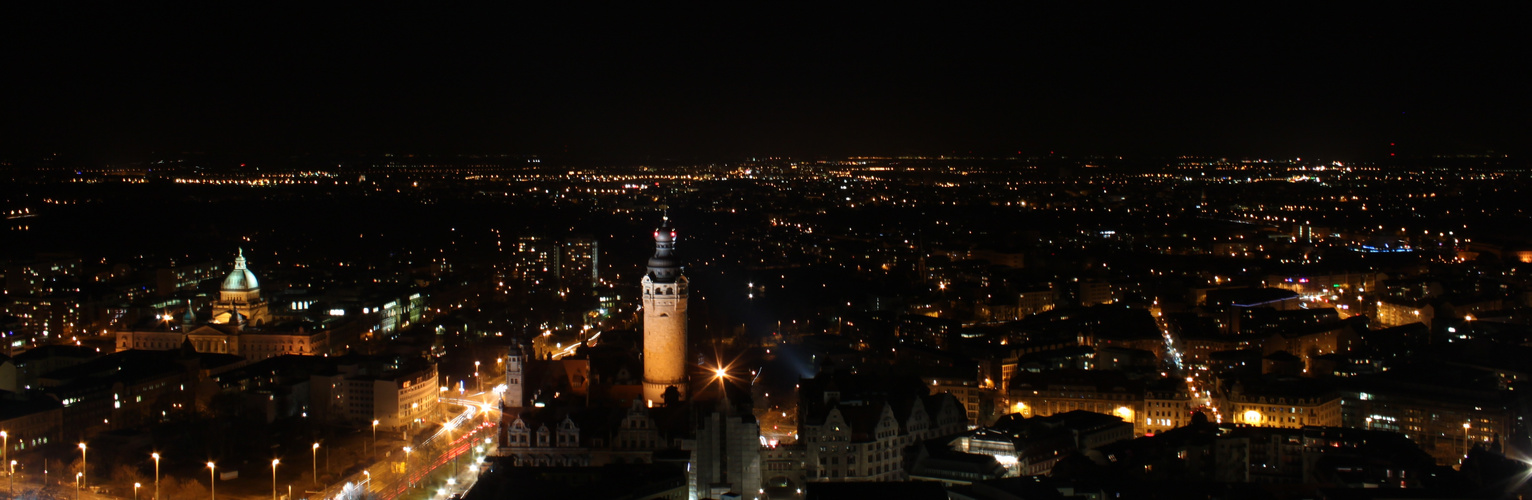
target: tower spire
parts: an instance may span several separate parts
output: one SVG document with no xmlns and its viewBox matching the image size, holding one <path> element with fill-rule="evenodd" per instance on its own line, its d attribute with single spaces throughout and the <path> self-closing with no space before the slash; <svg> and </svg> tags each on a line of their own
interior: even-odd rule
<svg viewBox="0 0 1532 500">
<path fill-rule="evenodd" d="M 661 227 L 655 230 L 654 234 L 655 246 L 655 254 L 647 261 L 647 277 L 658 283 L 673 283 L 681 273 L 679 260 L 674 254 L 675 239 L 677 235 L 675 230 L 669 227 L 668 214 L 663 221 Z"/>
</svg>

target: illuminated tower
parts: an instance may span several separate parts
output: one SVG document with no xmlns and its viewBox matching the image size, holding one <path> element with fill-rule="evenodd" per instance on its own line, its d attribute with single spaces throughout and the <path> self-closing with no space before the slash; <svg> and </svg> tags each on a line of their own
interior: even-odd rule
<svg viewBox="0 0 1532 500">
<path fill-rule="evenodd" d="M 509 349 L 506 364 L 506 390 L 503 396 L 503 406 L 507 408 L 520 408 L 523 403 L 524 386 L 523 377 L 523 366 L 524 358 L 520 346 L 513 344 Z"/>
<path fill-rule="evenodd" d="M 673 253 L 676 234 L 669 226 L 668 219 L 654 234 L 656 249 L 655 255 L 647 262 L 648 270 L 641 282 L 644 317 L 643 331 L 644 345 L 643 357 L 644 363 L 643 390 L 644 398 L 651 404 L 662 403 L 667 389 L 674 386 L 684 400 L 687 391 L 686 374 L 688 280 L 682 275 L 680 263 Z"/>
</svg>

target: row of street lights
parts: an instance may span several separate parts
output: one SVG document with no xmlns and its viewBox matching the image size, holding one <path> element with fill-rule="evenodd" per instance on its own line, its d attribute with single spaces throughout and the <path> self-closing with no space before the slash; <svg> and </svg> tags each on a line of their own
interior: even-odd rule
<svg viewBox="0 0 1532 500">
<path fill-rule="evenodd" d="M 17 461 L 8 459 L 8 432 L 0 429 L 0 467 L 9 462 L 8 476 L 10 480 L 9 489 L 12 497 L 14 492 L 14 471 Z M 81 452 L 82 470 L 76 474 L 77 490 L 77 500 L 82 488 L 88 487 L 88 469 L 87 444 L 81 441 L 77 446 Z M 157 451 L 150 454 L 155 463 L 154 500 L 159 500 L 160 486 L 160 462 L 161 456 Z M 216 500 L 216 462 L 208 461 L 206 465 L 210 473 L 210 500 Z M 317 453 L 321 446 L 317 441 L 312 446 L 313 482 L 318 485 L 317 472 Z M 273 480 L 273 500 L 277 500 L 276 477 L 276 470 L 281 460 L 274 458 L 272 462 Z M 373 447 L 375 451 L 377 440 L 377 428 L 381 421 L 375 419 L 372 423 L 373 433 Z M 134 496 L 136 500 L 141 483 L 134 483 Z M 409 447 L 404 447 L 407 462 L 412 449 Z"/>
<path fill-rule="evenodd" d="M 76 474 L 77 486 L 77 500 L 79 496 L 81 488 L 88 487 L 88 477 L 87 444 L 82 442 L 77 445 L 82 454 L 82 470 Z M 161 455 L 155 451 L 151 456 L 155 463 L 154 500 L 159 500 L 160 464 Z M 210 500 L 216 500 L 216 463 L 210 460 L 206 465 L 210 474 Z M 280 459 L 272 459 L 272 468 L 273 500 L 277 500 L 276 475 L 276 469 L 280 463 Z M 315 482 L 317 485 L 317 454 L 320 444 L 316 442 L 312 448 L 314 452 L 314 472 Z M 9 471 L 12 494 L 14 490 L 14 469 L 17 461 L 9 461 Z M 141 483 L 134 483 L 134 496 L 136 500 Z M 8 434 L 0 430 L 0 438 L 8 438 Z"/>
<path fill-rule="evenodd" d="M 209 461 L 206 465 L 209 470 L 210 476 L 210 500 L 216 500 L 216 466 L 215 462 Z M 272 471 L 272 488 L 273 500 L 277 500 L 277 487 L 276 474 L 277 468 L 280 463 L 280 459 L 273 459 L 271 463 Z"/>
</svg>

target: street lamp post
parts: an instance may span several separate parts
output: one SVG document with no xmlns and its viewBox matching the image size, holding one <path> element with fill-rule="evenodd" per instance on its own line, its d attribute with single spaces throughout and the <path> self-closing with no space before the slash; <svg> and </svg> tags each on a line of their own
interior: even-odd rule
<svg viewBox="0 0 1532 500">
<path fill-rule="evenodd" d="M 83 486 L 88 486 L 88 472 L 87 447 L 86 443 L 82 442 L 77 445 L 82 454 L 82 462 L 81 481 Z"/>
<path fill-rule="evenodd" d="M 317 476 L 317 452 L 321 445 L 317 442 L 313 444 L 312 449 L 313 452 L 312 457 L 314 484 L 318 485 Z"/>
<path fill-rule="evenodd" d="M 77 472 L 76 479 L 76 500 L 80 500 L 80 493 L 82 480 L 83 476 L 83 472 Z"/>
<path fill-rule="evenodd" d="M 272 467 L 272 482 L 273 500 L 277 500 L 277 488 L 276 475 L 277 467 L 280 462 L 280 459 L 273 459 L 271 463 Z"/>
<path fill-rule="evenodd" d="M 154 494 L 154 500 L 159 500 L 159 489 L 160 467 L 160 454 L 156 452 L 150 454 L 155 463 L 155 471 Z"/>
<path fill-rule="evenodd" d="M 0 462 L 8 462 L 8 432 L 6 431 L 0 430 L 0 443 L 3 443 L 3 448 L 0 448 Z"/>
<path fill-rule="evenodd" d="M 141 483 L 135 482 L 134 485 L 134 500 L 138 500 L 138 496 L 139 490 L 141 486 Z"/>
<path fill-rule="evenodd" d="M 364 474 L 366 478 L 363 483 L 365 485 L 363 490 L 364 495 L 370 491 L 370 482 L 371 480 L 370 471 L 364 470 Z"/>
<path fill-rule="evenodd" d="M 1465 422 L 1463 426 L 1465 432 L 1464 455 L 1466 459 L 1469 451 L 1469 442 L 1471 438 L 1470 435 L 1471 423 Z"/>
<path fill-rule="evenodd" d="M 206 464 L 210 472 L 210 500 L 216 500 L 216 480 L 215 471 L 216 467 L 215 463 L 210 461 Z"/>
<path fill-rule="evenodd" d="M 373 437 L 372 448 L 374 454 L 375 452 L 377 437 L 377 428 L 379 424 L 379 420 L 375 419 L 372 423 L 372 427 Z"/>
<path fill-rule="evenodd" d="M 14 459 L 9 462 L 9 469 L 8 473 L 9 481 L 9 495 L 14 499 L 14 469 L 17 463 Z"/>
<path fill-rule="evenodd" d="M 404 446 L 403 450 L 406 454 L 405 466 L 406 482 L 407 487 L 411 486 L 411 478 L 409 475 L 409 461 L 412 448 L 408 446 Z"/>
</svg>

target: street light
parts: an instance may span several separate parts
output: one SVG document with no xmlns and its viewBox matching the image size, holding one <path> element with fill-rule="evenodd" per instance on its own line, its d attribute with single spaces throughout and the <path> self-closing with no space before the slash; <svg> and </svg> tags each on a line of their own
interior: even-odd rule
<svg viewBox="0 0 1532 500">
<path fill-rule="evenodd" d="M 80 500 L 80 493 L 82 480 L 83 476 L 83 472 L 77 472 L 76 479 L 76 500 Z"/>
<path fill-rule="evenodd" d="M 210 472 L 210 500 L 216 500 L 216 476 L 214 474 L 216 467 L 214 462 L 210 461 L 206 464 Z"/>
<path fill-rule="evenodd" d="M 3 448 L 0 448 L 0 462 L 8 461 L 8 432 L 6 431 L 0 430 L 0 442 L 3 442 Z"/>
<path fill-rule="evenodd" d="M 1468 454 L 1469 450 L 1470 433 L 1471 425 L 1469 422 L 1465 422 L 1463 426 L 1465 433 L 1464 453 L 1465 459 Z"/>
<path fill-rule="evenodd" d="M 138 500 L 138 493 L 141 486 L 141 483 L 135 482 L 134 485 L 134 500 Z"/>
<path fill-rule="evenodd" d="M 272 482 L 273 500 L 277 500 L 277 488 L 276 475 L 277 467 L 281 461 L 278 459 L 273 459 L 271 463 L 272 469 Z M 317 450 L 317 443 L 316 445 L 315 445 Z"/>
<path fill-rule="evenodd" d="M 155 462 L 155 481 L 154 485 L 155 489 L 154 496 L 154 500 L 159 500 L 160 458 L 160 453 L 155 452 L 150 454 Z"/>
<path fill-rule="evenodd" d="M 9 495 L 14 499 L 14 469 L 17 463 L 14 459 L 9 462 L 9 470 L 8 474 L 9 480 Z"/>
<path fill-rule="evenodd" d="M 404 446 L 403 450 L 406 454 L 405 467 L 406 480 L 407 488 L 411 483 L 411 479 L 409 475 L 409 461 L 412 448 L 408 446 Z"/>
<path fill-rule="evenodd" d="M 364 470 L 364 475 L 366 476 L 366 480 L 363 483 L 367 486 L 364 486 L 364 494 L 370 491 L 370 482 L 371 478 L 370 475 L 370 471 Z"/>
<path fill-rule="evenodd" d="M 81 480 L 83 485 L 88 485 L 88 475 L 84 475 L 88 470 L 88 462 L 86 456 L 87 447 L 86 443 L 82 442 L 77 445 L 82 454 L 82 471 L 79 473 L 82 474 Z"/>
<path fill-rule="evenodd" d="M 316 442 L 312 445 L 313 456 L 313 468 L 314 482 L 317 486 L 319 484 L 317 480 L 317 452 L 320 447 L 320 443 Z"/>
<path fill-rule="evenodd" d="M 379 424 L 379 420 L 375 419 L 372 423 L 373 438 L 373 453 L 375 453 L 375 450 L 377 438 L 377 428 Z"/>
</svg>

